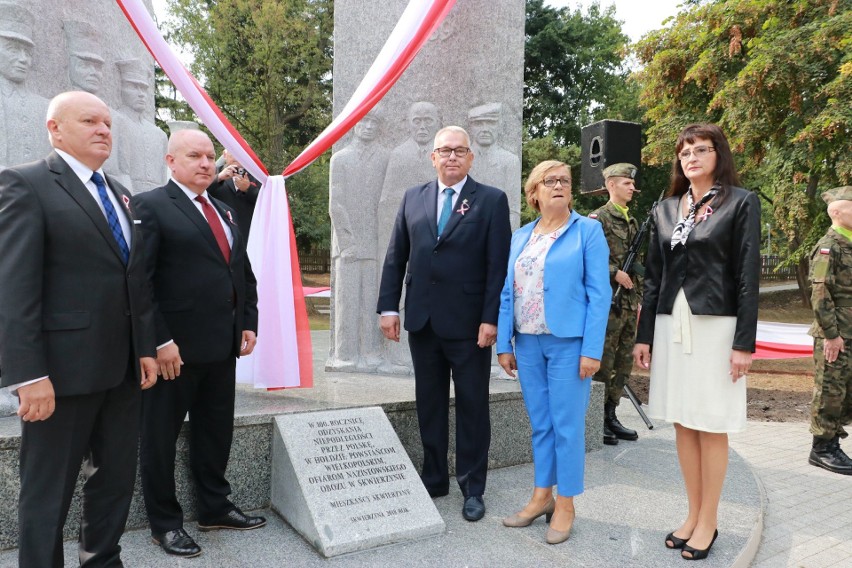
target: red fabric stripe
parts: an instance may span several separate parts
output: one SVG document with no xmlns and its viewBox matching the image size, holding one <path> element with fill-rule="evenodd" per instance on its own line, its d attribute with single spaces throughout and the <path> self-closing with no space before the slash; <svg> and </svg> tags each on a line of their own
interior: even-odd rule
<svg viewBox="0 0 852 568">
<path fill-rule="evenodd" d="M 781 359 L 813 357 L 813 350 L 812 346 L 806 346 L 757 341 L 755 353 L 753 355 L 753 359 Z"/>
</svg>

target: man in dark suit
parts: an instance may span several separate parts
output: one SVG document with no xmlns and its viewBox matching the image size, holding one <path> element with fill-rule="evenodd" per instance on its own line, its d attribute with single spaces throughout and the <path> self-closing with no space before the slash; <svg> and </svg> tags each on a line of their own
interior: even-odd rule
<svg viewBox="0 0 852 568">
<path fill-rule="evenodd" d="M 207 190 L 213 197 L 223 202 L 236 212 L 238 225 L 246 240 L 248 240 L 249 233 L 254 210 L 260 189 L 260 182 L 247 172 L 226 148 L 223 152 L 224 166 Z"/>
<path fill-rule="evenodd" d="M 462 514 L 469 522 L 481 519 L 485 514 L 484 497 L 490 440 L 489 387 L 491 348 L 496 340 L 499 297 L 506 274 L 511 234 L 507 194 L 496 188 L 480 184 L 467 175 L 473 161 L 469 136 L 462 128 L 450 125 L 437 133 L 431 158 L 439 179 L 406 191 L 395 222 L 383 268 L 377 310 L 381 315 L 381 330 L 388 340 L 399 341 L 400 324 L 398 312 L 403 283 L 406 287 L 405 322 L 414 367 L 417 411 L 424 453 L 421 479 L 432 497 L 447 495 L 449 488 L 447 455 L 448 443 L 449 388 L 451 373 L 455 388 L 456 428 L 456 479 L 465 498 Z"/>
<path fill-rule="evenodd" d="M 63 567 L 62 532 L 81 464 L 85 478 L 79 549 L 79 562 L 85 566 L 121 566 L 119 541 L 127 518 L 135 480 L 141 389 L 156 383 L 155 343 L 152 308 L 139 227 L 135 223 L 128 191 L 100 170 L 112 150 L 110 110 L 102 101 L 90 93 L 70 92 L 57 95 L 48 106 L 47 128 L 54 151 L 44 160 L 6 169 L 0 175 L 0 354 L 3 386 L 14 386 L 20 401 L 18 413 L 23 422 L 20 455 L 19 562 L 22 567 Z"/>
<path fill-rule="evenodd" d="M 183 529 L 183 512 L 177 500 L 174 479 L 176 443 L 187 412 L 192 426 L 190 438 L 190 467 L 196 487 L 199 528 L 203 531 L 223 528 L 245 530 L 265 525 L 264 517 L 247 516 L 228 499 L 231 489 L 225 475 L 232 440 L 235 391 L 235 358 L 240 355 L 248 355 L 254 349 L 258 321 L 256 283 L 246 252 L 245 239 L 237 227 L 234 211 L 215 199 L 210 199 L 206 190 L 215 174 L 215 152 L 209 136 L 198 130 L 182 130 L 171 135 L 166 159 L 172 178 L 167 185 L 134 197 L 145 238 L 148 272 L 152 281 L 159 371 L 165 380 L 143 396 L 141 467 L 143 492 L 153 540 L 169 554 L 188 557 L 200 554 L 201 549 Z"/>
</svg>

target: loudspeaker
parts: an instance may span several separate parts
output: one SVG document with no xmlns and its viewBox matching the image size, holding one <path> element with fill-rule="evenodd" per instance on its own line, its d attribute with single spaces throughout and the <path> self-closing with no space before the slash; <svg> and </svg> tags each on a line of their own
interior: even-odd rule
<svg viewBox="0 0 852 568">
<path fill-rule="evenodd" d="M 607 166 L 617 163 L 625 162 L 630 163 L 641 169 L 641 126 L 637 123 L 613 120 L 604 120 L 587 125 L 581 129 L 581 193 L 597 192 L 605 188 L 602 172 Z M 639 175 L 637 174 L 635 185 L 639 186 Z"/>
</svg>

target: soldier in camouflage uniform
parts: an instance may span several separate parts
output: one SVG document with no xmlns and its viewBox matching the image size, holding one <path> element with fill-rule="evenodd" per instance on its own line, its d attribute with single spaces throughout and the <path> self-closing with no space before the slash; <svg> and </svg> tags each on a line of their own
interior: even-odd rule
<svg viewBox="0 0 852 568">
<path fill-rule="evenodd" d="M 637 309 L 641 302 L 641 264 L 634 263 L 633 278 L 621 270 L 631 243 L 639 229 L 639 222 L 629 215 L 627 206 L 636 190 L 634 180 L 638 168 L 629 163 L 616 163 L 604 169 L 603 174 L 610 199 L 604 206 L 591 213 L 589 217 L 597 220 L 602 224 L 610 252 L 609 263 L 610 279 L 614 294 L 619 285 L 623 288 L 620 299 L 621 312 L 611 309 L 608 320 L 605 345 L 599 371 L 593 379 L 606 385 L 605 403 L 604 444 L 615 445 L 620 440 L 638 440 L 637 432 L 622 425 L 614 413 L 623 394 L 624 386 L 633 368 L 632 351 L 634 344 L 637 321 Z"/>
<path fill-rule="evenodd" d="M 827 204 L 832 226 L 811 253 L 810 278 L 812 285 L 812 304 L 816 319 L 809 332 L 814 338 L 815 371 L 810 430 L 814 437 L 808 463 L 836 473 L 852 476 L 852 460 L 840 449 L 839 439 L 848 437 L 844 427 L 852 422 L 852 185 L 831 189 L 822 195 Z"/>
</svg>

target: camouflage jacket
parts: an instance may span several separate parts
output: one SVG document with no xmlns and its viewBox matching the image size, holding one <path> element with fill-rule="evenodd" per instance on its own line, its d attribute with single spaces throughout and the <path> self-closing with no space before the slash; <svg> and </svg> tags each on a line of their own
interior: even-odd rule
<svg viewBox="0 0 852 568">
<path fill-rule="evenodd" d="M 852 338 L 852 242 L 832 229 L 829 229 L 826 235 L 821 238 L 811 253 L 809 278 L 812 285 L 811 302 L 816 319 L 809 332 L 812 336 L 833 339 L 839 335 L 846 339 Z"/>
<path fill-rule="evenodd" d="M 609 200 L 605 205 L 589 214 L 589 218 L 596 219 L 602 224 L 604 233 L 610 250 L 609 263 L 610 282 L 614 294 L 619 285 L 615 280 L 615 275 L 622 267 L 633 239 L 639 229 L 639 223 L 635 217 L 631 217 L 629 223 Z M 622 308 L 637 310 L 641 300 L 644 267 L 641 263 L 641 258 L 637 258 L 633 265 L 630 276 L 634 283 L 633 291 L 623 290 L 621 295 L 622 301 Z"/>
</svg>

